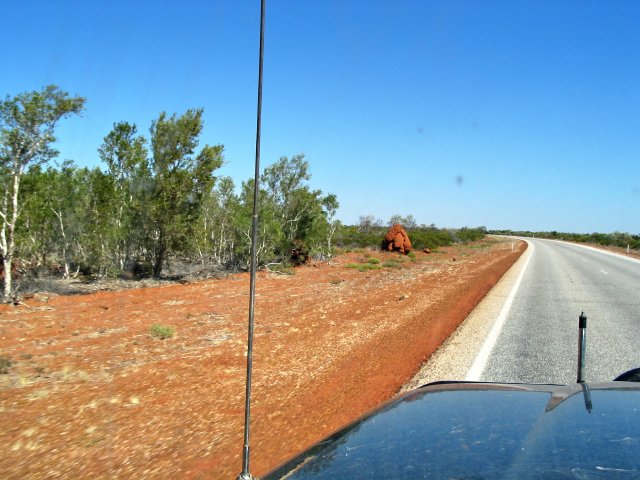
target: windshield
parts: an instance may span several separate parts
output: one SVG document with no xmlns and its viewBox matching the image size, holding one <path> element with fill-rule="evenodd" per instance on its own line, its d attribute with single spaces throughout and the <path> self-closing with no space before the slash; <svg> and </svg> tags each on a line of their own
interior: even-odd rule
<svg viewBox="0 0 640 480">
<path fill-rule="evenodd" d="M 271 1 L 267 2 L 257 218 L 254 209 L 260 2 L 40 2 L 2 2 L 3 73 L 0 77 L 0 243 L 2 298 L 0 309 L 0 413 L 3 417 L 1 476 L 11 478 L 188 478 L 236 476 L 241 464 L 253 227 L 257 230 L 251 470 L 260 475 L 404 390 L 437 380 L 562 384 L 577 382 L 578 315 L 587 316 L 585 380 L 609 381 L 640 364 L 639 336 L 640 234 L 639 90 L 640 7 L 634 2 L 451 2 Z"/>
</svg>

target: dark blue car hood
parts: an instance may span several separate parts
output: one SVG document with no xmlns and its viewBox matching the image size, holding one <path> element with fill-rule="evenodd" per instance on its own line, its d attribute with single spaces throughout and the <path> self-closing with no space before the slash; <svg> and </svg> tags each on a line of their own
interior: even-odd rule
<svg viewBox="0 0 640 480">
<path fill-rule="evenodd" d="M 430 384 L 404 395 L 348 426 L 263 478 L 268 479 L 325 479 L 354 478 L 379 479 L 474 479 L 507 478 L 560 479 L 595 479 L 640 478 L 640 383 L 609 382 L 600 384 L 552 385 L 490 384 L 478 383 L 446 383 Z"/>
</svg>

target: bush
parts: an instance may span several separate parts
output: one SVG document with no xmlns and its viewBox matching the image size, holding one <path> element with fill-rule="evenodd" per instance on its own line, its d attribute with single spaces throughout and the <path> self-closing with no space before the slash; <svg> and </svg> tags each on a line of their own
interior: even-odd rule
<svg viewBox="0 0 640 480">
<path fill-rule="evenodd" d="M 175 331 L 172 327 L 158 324 L 155 324 L 150 327 L 150 334 L 153 336 L 163 340 L 169 338 L 173 337 Z"/>
<path fill-rule="evenodd" d="M 470 228 L 466 227 L 459 229 L 438 229 L 433 226 L 429 227 L 424 226 L 406 230 L 409 236 L 414 249 L 419 250 L 426 248 L 434 249 L 441 246 L 447 246 L 459 241 L 466 242 L 476 241 L 483 238 L 486 233 L 486 227 Z M 366 248 L 366 247 L 380 249 L 382 240 L 387 231 L 386 227 L 372 227 L 365 232 L 359 231 L 357 226 L 350 226 L 342 225 L 337 229 L 334 239 L 334 243 L 337 247 L 345 249 Z"/>
</svg>

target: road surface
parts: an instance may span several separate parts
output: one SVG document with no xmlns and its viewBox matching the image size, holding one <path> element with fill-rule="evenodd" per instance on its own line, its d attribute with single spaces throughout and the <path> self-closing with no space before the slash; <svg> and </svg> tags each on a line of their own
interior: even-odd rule
<svg viewBox="0 0 640 480">
<path fill-rule="evenodd" d="M 530 246 L 521 258 L 456 332 L 433 357 L 410 386 L 442 379 L 542 383 L 574 383 L 577 374 L 578 317 L 583 310 L 587 318 L 586 381 L 609 381 L 624 371 L 640 366 L 640 261 L 591 248 L 562 242 L 536 239 L 526 239 Z"/>
</svg>

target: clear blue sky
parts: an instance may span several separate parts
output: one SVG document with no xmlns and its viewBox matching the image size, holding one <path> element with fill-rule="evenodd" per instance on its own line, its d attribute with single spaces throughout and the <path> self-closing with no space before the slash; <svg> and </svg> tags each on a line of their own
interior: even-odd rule
<svg viewBox="0 0 640 480">
<path fill-rule="evenodd" d="M 337 195 L 341 205 L 338 215 L 345 223 L 356 223 L 360 215 L 373 215 L 387 221 L 392 214 L 413 214 L 420 224 L 582 232 L 640 231 L 640 1 L 444 1 L 268 0 L 263 113 L 262 165 L 302 152 L 311 164 L 312 186 Z M 192 106 L 205 108 L 205 127 L 200 144 L 224 144 L 226 165 L 217 173 L 233 177 L 237 184 L 253 175 L 259 18 L 259 0 L 189 1 L 0 1 L 2 60 L 0 95 L 12 95 L 54 83 L 68 92 L 88 97 L 84 116 L 63 121 L 58 129 L 60 157 L 88 166 L 100 165 L 97 149 L 115 121 L 133 121 L 144 135 L 160 111 L 181 113 Z"/>
</svg>

